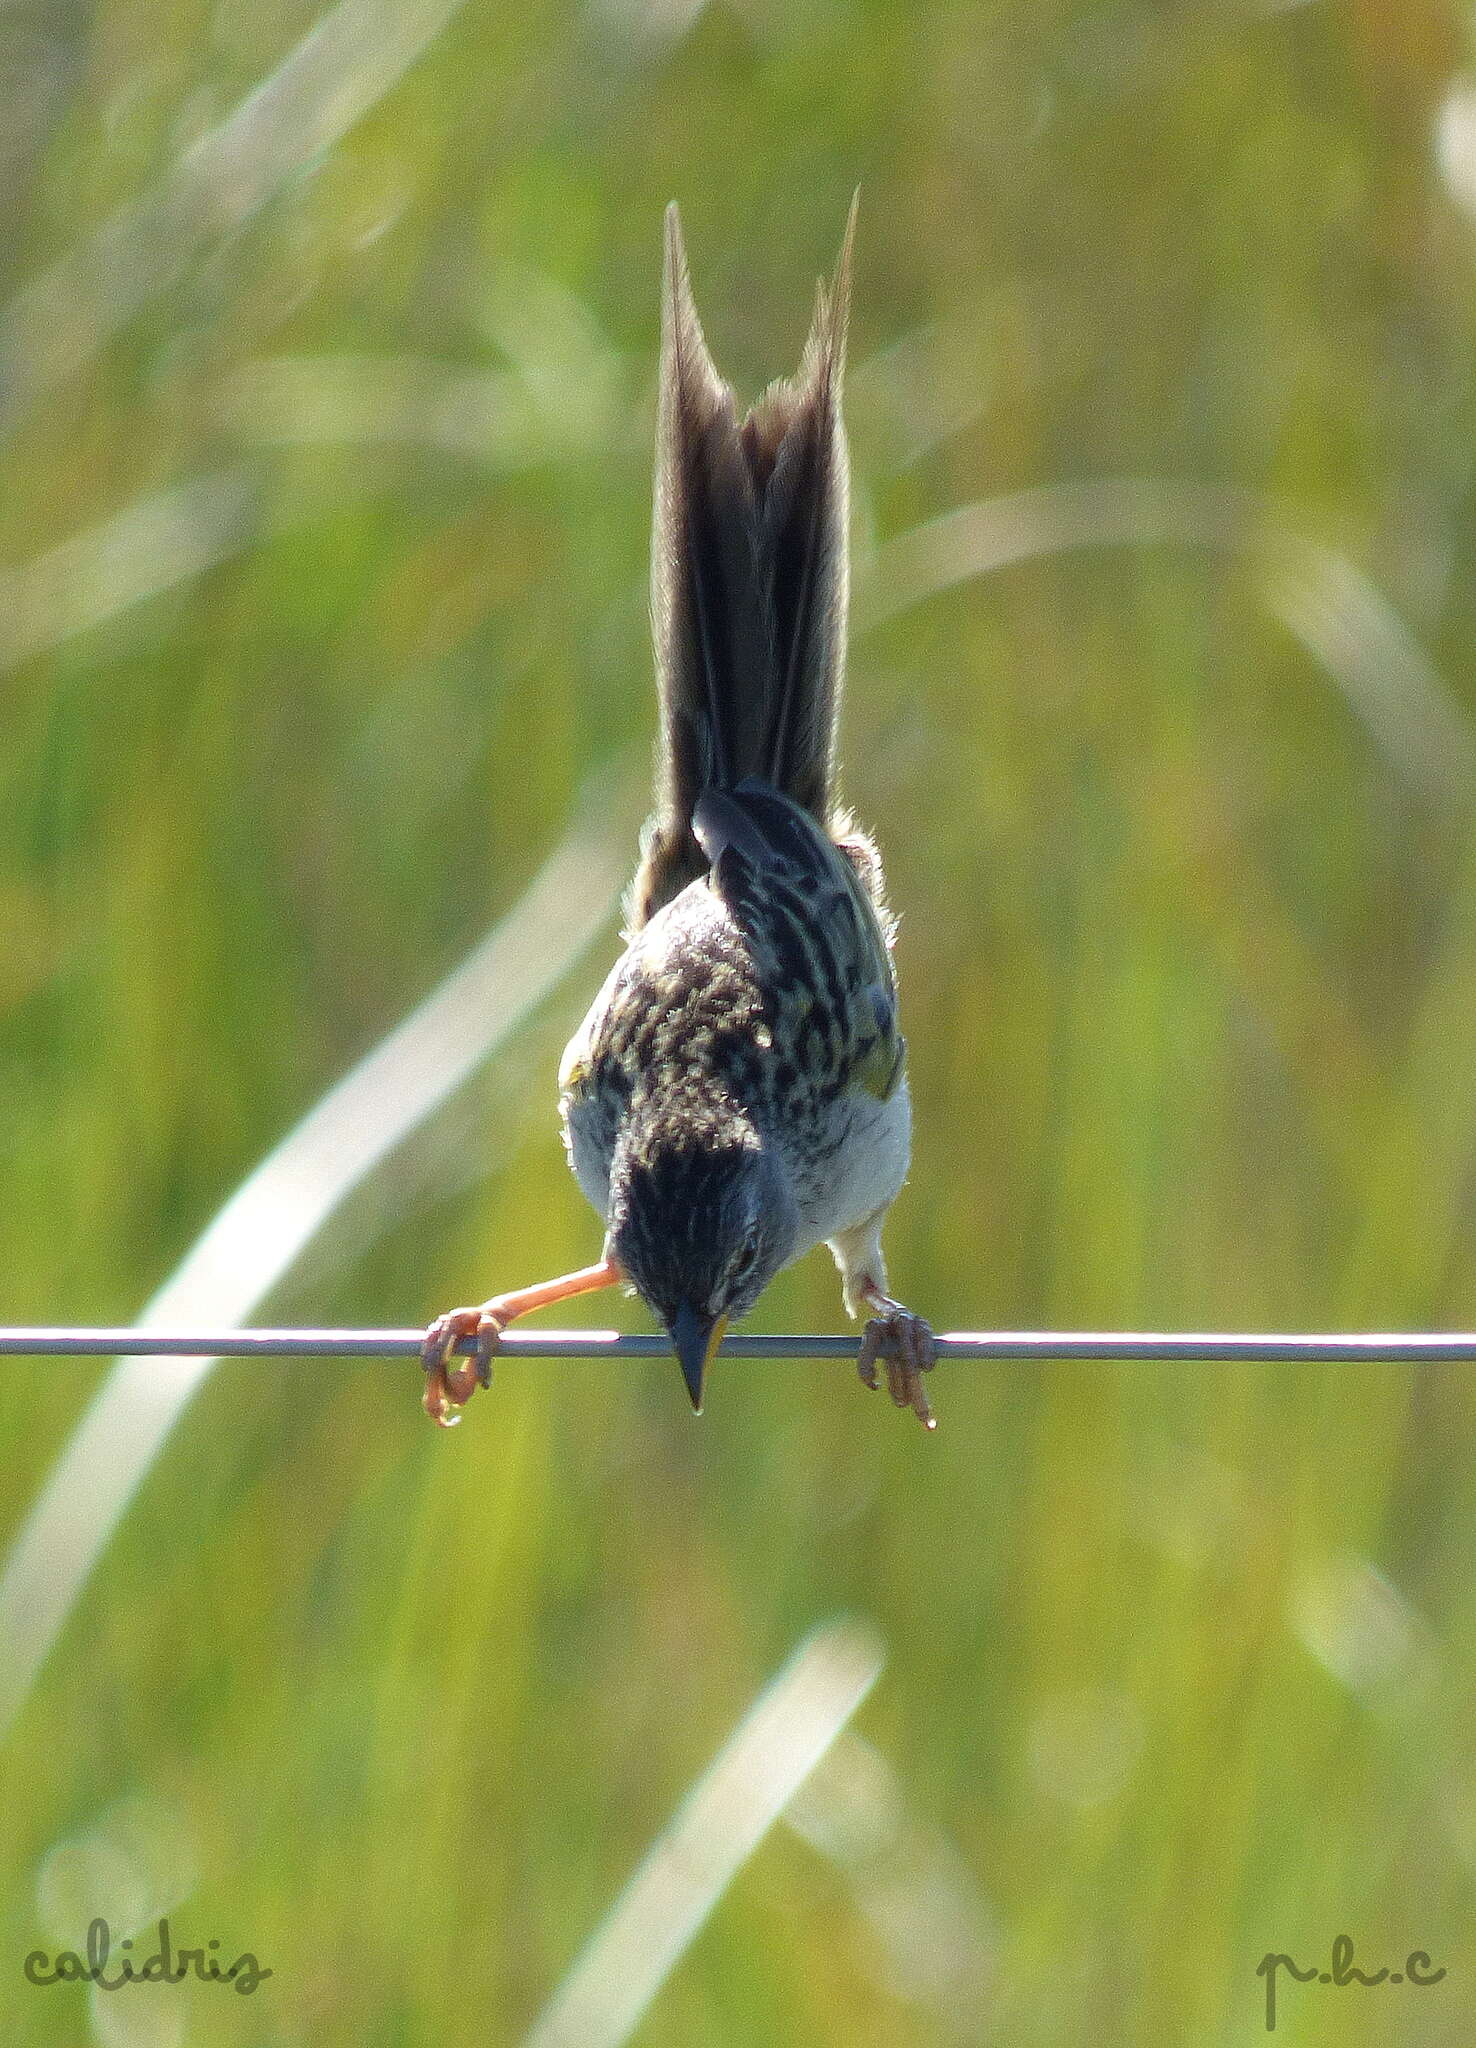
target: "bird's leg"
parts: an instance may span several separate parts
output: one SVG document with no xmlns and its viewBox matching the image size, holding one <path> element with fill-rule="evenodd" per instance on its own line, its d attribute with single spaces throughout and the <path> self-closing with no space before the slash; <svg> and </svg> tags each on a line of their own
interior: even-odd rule
<svg viewBox="0 0 1476 2048">
<path fill-rule="evenodd" d="M 857 1361 L 860 1380 L 873 1391 L 878 1388 L 877 1361 L 884 1361 L 889 1392 L 895 1405 L 911 1408 L 926 1429 L 937 1427 L 921 1377 L 935 1364 L 936 1348 L 930 1324 L 886 1293 L 885 1269 L 880 1246 L 881 1211 L 861 1226 L 832 1240 L 830 1247 L 841 1270 L 847 1312 L 856 1317 L 863 1306 L 872 1313 L 863 1332 Z"/>
<path fill-rule="evenodd" d="M 608 1255 L 597 1264 L 543 1283 L 495 1296 L 480 1305 L 454 1309 L 441 1314 L 427 1329 L 420 1356 L 426 1379 L 424 1405 L 428 1414 L 440 1425 L 447 1428 L 461 1419 L 448 1413 L 452 1405 L 463 1406 L 477 1386 L 488 1387 L 491 1376 L 491 1357 L 509 1323 L 532 1311 L 582 1293 L 622 1283 L 625 1275 Z M 476 1350 L 460 1366 L 450 1365 L 458 1343 L 468 1337 L 476 1337 Z"/>
</svg>

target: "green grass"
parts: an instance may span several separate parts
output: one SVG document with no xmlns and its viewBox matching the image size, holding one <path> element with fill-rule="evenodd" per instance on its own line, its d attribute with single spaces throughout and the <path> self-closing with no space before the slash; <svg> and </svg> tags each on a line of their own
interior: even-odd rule
<svg viewBox="0 0 1476 2048">
<path fill-rule="evenodd" d="M 1468 1327 L 1475 1316 L 1476 668 L 1476 252 L 1464 16 L 1431 0 L 1404 7 L 802 5 L 464 7 L 341 136 L 297 113 L 259 171 L 210 183 L 187 152 L 299 43 L 315 14 L 110 0 L 14 30 L 0 257 L 0 563 L 0 1319 L 127 1320 L 261 1155 L 519 899 L 595 770 L 644 747 L 653 722 L 644 590 L 661 207 L 679 197 L 710 341 L 745 393 L 792 364 L 855 184 L 863 188 L 849 388 L 858 618 L 845 732 L 847 794 L 887 853 L 918 1122 L 914 1174 L 887 1234 L 894 1281 L 941 1326 Z M 807 1630 L 843 1611 L 874 1623 L 889 1659 L 828 1798 L 886 1807 L 871 1836 L 778 1829 L 746 1867 L 639 2031 L 647 2046 L 1242 2044 L 1264 2036 L 1262 1954 L 1320 1964 L 1344 1931 L 1368 1968 L 1424 1947 L 1450 1975 L 1430 1990 L 1283 1985 L 1278 2040 L 1330 2048 L 1463 2042 L 1476 2004 L 1472 1379 L 1469 1367 L 962 1366 L 937 1378 L 935 1440 L 821 1364 L 731 1364 L 695 1424 L 669 1366 L 507 1365 L 452 1438 L 425 1424 L 410 1367 L 223 1366 L 172 1435 L 0 1752 L 0 2009 L 31 2044 L 516 2043 L 695 1776 Z M 271 1304 L 281 1319 L 397 1324 L 595 1255 L 599 1231 L 563 1167 L 553 1106 L 557 1051 L 603 974 L 611 940 L 329 1230 Z M 274 1970 L 257 1993 L 31 1990 L 21 1960 L 127 1898 Z M 101 1371 L 20 1362 L 0 1382 L 0 1546 L 19 1525 Z M 1016 492 L 1006 566 L 931 563 L 932 595 L 902 603 L 894 542 L 942 513 Z M 818 1255 L 772 1289 L 764 1325 L 838 1327 L 835 1275 Z M 1120 538 L 1076 531 L 1071 485 L 1135 478 Z M 1164 530 L 1153 487 L 1222 488 Z M 361 80 L 407 7 L 343 47 Z"/>
</svg>

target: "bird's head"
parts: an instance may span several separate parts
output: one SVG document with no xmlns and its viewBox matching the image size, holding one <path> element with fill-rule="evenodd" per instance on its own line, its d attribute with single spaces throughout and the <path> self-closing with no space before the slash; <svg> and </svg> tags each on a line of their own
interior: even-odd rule
<svg viewBox="0 0 1476 2048">
<path fill-rule="evenodd" d="M 794 1256 L 798 1227 L 794 1202 L 780 1163 L 748 1124 L 719 1129 L 705 1128 L 645 1134 L 636 1128 L 618 1150 L 612 1167 L 609 1224 L 609 1252 L 670 1334 L 694 1408 L 700 1413 L 706 1369 L 728 1323 L 747 1314 L 771 1279 Z"/>
</svg>

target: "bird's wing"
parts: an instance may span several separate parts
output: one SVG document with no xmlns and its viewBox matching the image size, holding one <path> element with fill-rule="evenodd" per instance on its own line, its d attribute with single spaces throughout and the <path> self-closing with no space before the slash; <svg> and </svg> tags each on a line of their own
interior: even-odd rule
<svg viewBox="0 0 1476 2048">
<path fill-rule="evenodd" d="M 759 983 L 772 994 L 778 1036 L 807 1045 L 807 1060 L 833 1085 L 864 1088 L 882 1100 L 893 1094 L 901 1075 L 906 1047 L 898 1029 L 895 986 L 886 935 L 878 911 L 855 864 L 799 805 L 766 785 L 751 780 L 730 791 L 707 791 L 694 807 L 694 830 L 711 867 L 710 878 L 760 957 Z"/>
</svg>

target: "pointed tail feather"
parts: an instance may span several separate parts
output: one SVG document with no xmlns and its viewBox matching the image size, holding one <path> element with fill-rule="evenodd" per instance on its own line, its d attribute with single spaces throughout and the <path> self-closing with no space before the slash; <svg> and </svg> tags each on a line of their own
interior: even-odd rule
<svg viewBox="0 0 1476 2048">
<path fill-rule="evenodd" d="M 812 327 L 796 377 L 773 384 L 743 425 L 743 441 L 762 506 L 760 555 L 769 573 L 776 659 L 766 732 L 767 760 L 758 768 L 776 787 L 826 822 L 833 799 L 835 727 L 844 672 L 848 597 L 848 462 L 841 403 L 857 201 L 853 199 L 835 279 L 829 290 L 819 287 Z"/>
<path fill-rule="evenodd" d="M 819 290 L 813 323 L 797 375 L 774 384 L 740 425 L 732 392 L 714 367 L 696 314 L 676 207 L 668 208 L 652 568 L 652 610 L 661 719 L 657 804 L 630 907 L 636 928 L 706 867 L 690 822 L 701 792 L 760 776 L 827 823 L 834 797 L 834 734 L 844 667 L 847 596 L 847 457 L 840 410 L 855 210 L 854 202 L 834 283 Z"/>
</svg>

